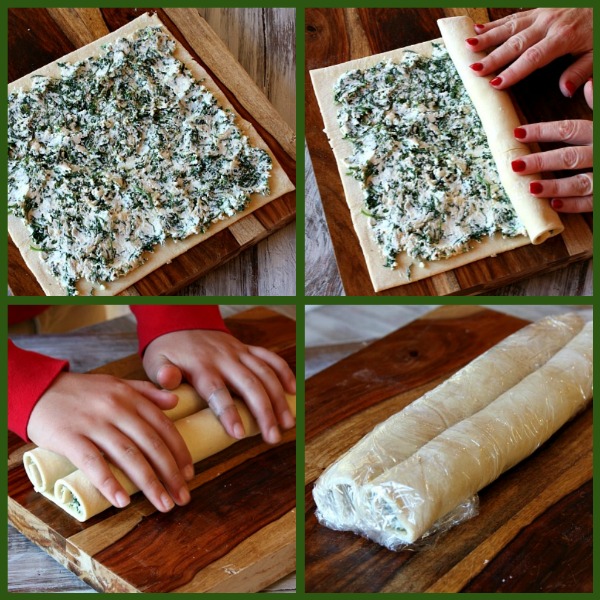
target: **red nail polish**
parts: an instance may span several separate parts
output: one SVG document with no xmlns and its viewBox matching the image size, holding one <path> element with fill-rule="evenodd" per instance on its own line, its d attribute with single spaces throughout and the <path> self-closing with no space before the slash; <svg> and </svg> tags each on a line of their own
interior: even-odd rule
<svg viewBox="0 0 600 600">
<path fill-rule="evenodd" d="M 467 44 L 471 45 L 469 46 L 474 46 L 478 44 L 478 39 L 476 38 L 469 38 L 467 39 L 466 40 Z"/>
<path fill-rule="evenodd" d="M 574 84 L 570 81 L 566 81 L 565 83 L 565 87 L 567 90 L 570 96 L 574 96 L 573 95 L 575 92 L 576 88 Z"/>
<path fill-rule="evenodd" d="M 521 172 L 525 170 L 526 169 L 526 165 L 524 161 L 519 159 L 512 161 L 511 166 L 514 172 Z"/>
<path fill-rule="evenodd" d="M 563 202 L 559 199 L 552 199 L 551 202 L 551 207 L 554 209 L 561 209 L 563 206 Z"/>
<path fill-rule="evenodd" d="M 538 194 L 542 192 L 543 190 L 543 186 L 540 182 L 536 181 L 530 183 L 530 193 L 534 194 Z"/>
<path fill-rule="evenodd" d="M 502 78 L 498 77 L 494 77 L 490 82 L 491 85 L 493 86 L 497 86 L 501 84 L 502 82 Z"/>
<path fill-rule="evenodd" d="M 474 63 L 470 65 L 470 68 L 474 71 L 478 72 L 483 70 L 484 67 L 482 63 Z"/>
<path fill-rule="evenodd" d="M 526 130 L 521 127 L 518 127 L 514 129 L 514 137 L 517 139 L 524 139 L 526 136 Z"/>
<path fill-rule="evenodd" d="M 483 29 L 484 27 L 484 25 L 482 24 L 475 24 L 474 27 L 476 29 Z"/>
</svg>

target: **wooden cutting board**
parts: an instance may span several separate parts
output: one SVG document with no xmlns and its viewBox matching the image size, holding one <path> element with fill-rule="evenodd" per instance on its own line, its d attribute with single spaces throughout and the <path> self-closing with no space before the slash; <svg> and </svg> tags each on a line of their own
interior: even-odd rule
<svg viewBox="0 0 600 600">
<path fill-rule="evenodd" d="M 592 256 L 592 242 L 591 215 L 568 215 L 563 218 L 566 228 L 564 233 L 539 246 L 530 245 L 467 265 L 427 279 L 375 293 L 369 277 L 364 257 L 353 227 L 333 153 L 323 130 L 324 126 L 308 71 L 441 37 L 436 22 L 438 18 L 470 13 L 475 22 L 494 20 L 515 10 L 477 9 L 306 9 L 305 131 L 311 158 L 341 278 L 347 295 L 463 295 L 478 294 L 538 274 L 550 271 Z M 580 92 L 574 99 L 563 98 L 558 89 L 558 77 L 565 67 L 564 61 L 555 61 L 552 65 L 537 72 L 513 88 L 515 99 L 529 122 L 576 118 L 591 119 L 591 113 Z M 542 144 L 544 150 L 558 145 Z"/>
<path fill-rule="evenodd" d="M 241 441 L 226 450 L 195 465 L 196 475 L 190 484 L 191 502 L 166 514 L 160 513 L 140 494 L 135 495 L 127 508 L 120 510 L 111 508 L 85 523 L 79 523 L 33 490 L 22 466 L 22 453 L 31 447 L 9 433 L 8 520 L 22 533 L 99 592 L 255 592 L 295 570 L 296 527 L 295 522 L 295 434 L 293 430 L 285 433 L 282 442 L 276 446 L 269 446 L 256 437 Z M 233 334 L 246 343 L 265 346 L 275 351 L 295 367 L 295 322 L 267 309 L 256 308 L 226 321 Z M 126 378 L 145 378 L 139 357 L 135 355 L 106 365 L 95 371 Z"/>
<path fill-rule="evenodd" d="M 315 505 L 311 494 L 313 483 L 324 469 L 377 424 L 409 404 L 496 343 L 526 324 L 523 320 L 478 307 L 441 307 L 306 380 L 306 541 L 306 592 L 592 592 L 592 407 L 573 419 L 532 455 L 480 492 L 480 514 L 443 534 L 429 550 L 393 552 L 348 532 L 331 531 L 318 523 L 314 515 Z"/>
<path fill-rule="evenodd" d="M 210 74 L 240 115 L 254 125 L 292 181 L 295 182 L 295 134 L 276 112 L 266 97 L 203 18 L 193 9 L 153 9 L 169 30 Z M 8 81 L 13 81 L 118 28 L 141 15 L 146 9 L 11 9 L 9 13 L 8 38 Z M 120 295 L 167 295 L 177 291 L 294 220 L 295 216 L 295 192 L 291 192 L 262 207 L 148 275 Z M 9 238 L 8 255 L 8 275 L 9 287 L 14 295 L 43 295 L 43 291 L 25 264 L 18 250 Z"/>
</svg>

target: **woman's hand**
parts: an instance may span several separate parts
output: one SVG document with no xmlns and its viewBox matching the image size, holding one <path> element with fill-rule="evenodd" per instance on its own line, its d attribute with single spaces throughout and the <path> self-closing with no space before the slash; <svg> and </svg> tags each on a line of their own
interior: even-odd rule
<svg viewBox="0 0 600 600">
<path fill-rule="evenodd" d="M 27 430 L 29 438 L 38 445 L 64 456 L 85 473 L 93 485 L 115 506 L 124 507 L 130 502 L 128 495 L 109 469 L 107 459 L 122 470 L 139 488 L 159 511 L 166 512 L 176 504 L 183 505 L 191 500 L 185 481 L 194 477 L 192 459 L 182 438 L 172 423 L 161 411 L 176 406 L 177 398 L 173 393 L 158 389 L 150 382 L 128 381 L 105 375 L 61 373 L 38 401 L 31 414 Z"/>
<path fill-rule="evenodd" d="M 481 51 L 497 46 L 487 57 L 471 65 L 471 69 L 478 75 L 498 74 L 490 82 L 496 89 L 505 89 L 526 77 L 534 71 L 563 55 L 571 54 L 577 59 L 563 73 L 559 80 L 559 87 L 565 96 L 572 97 L 577 89 L 592 76 L 593 52 L 593 9 L 575 8 L 554 9 L 542 8 L 513 14 L 493 22 L 482 25 L 475 25 L 476 37 L 467 39 L 466 44 L 472 51 Z M 498 73 L 500 69 L 510 63 L 509 67 Z"/>
<path fill-rule="evenodd" d="M 146 372 L 151 380 L 168 389 L 176 388 L 183 379 L 187 380 L 208 403 L 230 435 L 239 439 L 245 436 L 243 425 L 228 388 L 242 398 L 257 421 L 264 439 L 267 443 L 277 443 L 281 438 L 278 424 L 287 430 L 295 425 L 295 420 L 288 407 L 284 392 L 295 394 L 295 377 L 286 362 L 276 354 L 260 347 L 245 345 L 230 334 L 218 331 L 196 330 L 170 332 L 157 338 L 146 347 L 143 361 Z"/>
<path fill-rule="evenodd" d="M 525 125 L 516 128 L 514 134 L 516 139 L 523 142 L 564 142 L 570 145 L 563 148 L 528 155 L 512 162 L 513 171 L 522 174 L 569 169 L 584 169 L 593 167 L 593 143 L 592 121 L 582 120 L 566 120 Z M 589 172 L 559 179 L 551 179 L 532 182 L 529 191 L 536 197 L 551 198 L 551 207 L 560 212 L 587 212 L 593 210 L 593 172 Z M 585 95 L 591 108 L 592 98 L 592 81 L 586 83 Z"/>
</svg>

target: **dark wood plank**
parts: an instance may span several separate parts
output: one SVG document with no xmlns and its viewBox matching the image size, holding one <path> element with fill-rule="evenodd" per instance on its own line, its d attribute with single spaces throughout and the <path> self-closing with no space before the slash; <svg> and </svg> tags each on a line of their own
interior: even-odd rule
<svg viewBox="0 0 600 600">
<path fill-rule="evenodd" d="M 305 88 L 306 92 L 306 137 L 338 266 L 347 295 L 374 295 L 387 296 L 469 294 L 480 294 L 534 275 L 551 271 L 576 261 L 588 259 L 592 256 L 592 235 L 591 222 L 581 215 L 572 215 L 564 219 L 568 229 L 582 232 L 585 241 L 576 252 L 556 238 L 536 247 L 528 246 L 476 262 L 435 277 L 375 293 L 373 289 L 360 246 L 354 231 L 334 157 L 323 129 L 323 123 L 309 75 L 310 70 L 440 37 L 436 19 L 455 13 L 454 9 L 307 9 L 305 34 L 306 50 Z M 592 118 L 581 92 L 572 99 L 564 98 L 558 88 L 558 78 L 569 59 L 559 59 L 515 86 L 512 93 L 529 122 L 573 118 Z M 501 18 L 507 11 L 495 11 L 491 18 Z M 551 149 L 559 144 L 542 144 L 542 149 Z"/>
<path fill-rule="evenodd" d="M 291 192 L 254 211 L 251 217 L 257 219 L 265 228 L 242 244 L 227 230 L 223 230 L 145 277 L 123 293 L 123 295 L 166 295 L 174 293 L 295 220 L 295 192 Z M 67 34 L 45 9 L 10 9 L 9 17 L 9 81 L 16 79 L 76 49 Z M 271 150 L 292 182 L 295 182 L 296 161 L 284 150 L 273 133 L 268 131 L 237 99 L 236 90 L 230 89 L 218 79 L 163 9 L 143 9 L 105 8 L 98 12 L 102 20 L 86 22 L 90 35 L 97 38 L 105 34 L 105 26 L 112 32 L 149 10 L 156 13 L 175 37 L 208 72 L 243 119 L 252 123 Z M 9 238 L 9 286 L 14 295 L 43 295 L 43 291 L 25 264 L 13 243 Z M 228 61 L 231 72 L 242 68 L 229 54 L 223 53 L 223 60 Z M 96 9 L 76 9 L 82 11 Z"/>
<path fill-rule="evenodd" d="M 309 417 L 306 424 L 307 441 L 341 420 L 361 412 L 385 399 L 450 375 L 508 335 L 525 325 L 525 321 L 499 314 L 481 311 L 462 319 L 451 318 L 432 321 L 423 319 L 418 319 L 312 377 L 306 381 L 306 410 Z M 345 398 L 346 402 L 340 403 L 339 398 Z"/>
<path fill-rule="evenodd" d="M 378 341 L 306 381 L 306 420 L 305 555 L 307 592 L 369 593 L 374 592 L 546 592 L 591 592 L 592 579 L 591 558 L 592 515 L 591 494 L 592 460 L 592 408 L 574 418 L 532 455 L 480 492 L 479 515 L 445 533 L 433 537 L 427 550 L 392 552 L 352 533 L 332 531 L 317 523 L 311 491 L 314 481 L 326 466 L 379 422 L 451 375 L 462 361 L 470 361 L 499 340 L 523 326 L 526 322 L 494 311 L 469 307 L 444 307 Z"/>
</svg>

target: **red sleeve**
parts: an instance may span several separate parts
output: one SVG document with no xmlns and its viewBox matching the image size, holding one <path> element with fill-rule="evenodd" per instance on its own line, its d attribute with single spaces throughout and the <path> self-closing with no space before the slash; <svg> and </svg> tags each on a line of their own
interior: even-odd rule
<svg viewBox="0 0 600 600">
<path fill-rule="evenodd" d="M 149 343 L 158 337 L 167 333 L 177 331 L 198 329 L 223 331 L 229 333 L 220 314 L 219 307 L 215 305 L 162 305 L 158 306 L 150 305 L 139 305 L 130 307 L 136 317 L 138 325 L 139 351 L 141 355 Z"/>
<path fill-rule="evenodd" d="M 13 324 L 28 320 L 38 315 L 47 310 L 48 306 L 26 305 L 10 305 L 8 308 L 8 321 L 9 325 L 13 325 Z"/>
<path fill-rule="evenodd" d="M 39 399 L 62 370 L 68 370 L 68 361 L 56 359 L 30 351 L 21 349 L 9 340 L 8 353 L 8 428 L 28 442 L 27 427 L 31 412 Z"/>
</svg>

